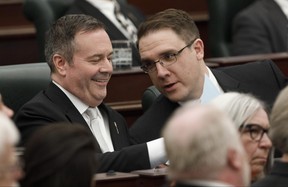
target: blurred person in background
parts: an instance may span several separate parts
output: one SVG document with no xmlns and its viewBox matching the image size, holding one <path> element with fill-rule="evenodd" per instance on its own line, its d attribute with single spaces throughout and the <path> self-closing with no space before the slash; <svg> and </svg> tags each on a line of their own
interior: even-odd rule
<svg viewBox="0 0 288 187">
<path fill-rule="evenodd" d="M 134 6 L 130 4 L 125 0 L 76 0 L 66 13 L 67 14 L 84 14 L 92 16 L 103 22 L 107 29 L 107 32 L 111 40 L 130 40 L 132 45 L 132 52 L 133 66 L 140 66 L 140 59 L 138 51 L 135 44 L 137 40 L 137 30 L 140 24 L 146 19 L 144 14 L 140 10 Z"/>
<path fill-rule="evenodd" d="M 288 0 L 255 0 L 255 2 L 250 5 L 235 16 L 233 23 L 232 35 L 233 39 L 232 50 L 232 55 L 243 55 L 260 54 L 271 53 L 288 52 Z"/>
<path fill-rule="evenodd" d="M 265 172 L 266 167 L 268 168 L 271 166 L 270 153 L 272 146 L 271 141 L 267 134 L 270 127 L 269 118 L 264 103 L 252 95 L 243 93 L 232 92 L 228 92 L 213 99 L 211 103 L 222 110 L 231 118 L 239 132 L 242 142 L 248 156 L 249 163 L 251 168 L 251 183 L 252 183 L 263 177 Z"/>
</svg>

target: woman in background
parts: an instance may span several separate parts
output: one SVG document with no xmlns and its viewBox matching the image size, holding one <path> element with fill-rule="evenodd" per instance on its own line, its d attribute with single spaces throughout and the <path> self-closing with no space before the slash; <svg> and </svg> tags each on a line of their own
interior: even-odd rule
<svg viewBox="0 0 288 187">
<path fill-rule="evenodd" d="M 231 117 L 239 131 L 240 137 L 248 156 L 249 161 L 251 169 L 251 183 L 263 177 L 266 167 L 271 165 L 269 157 L 272 145 L 271 141 L 268 136 L 267 133 L 270 127 L 268 114 L 265 107 L 264 103 L 252 95 L 248 94 L 232 92 L 227 92 L 217 97 L 210 102 L 221 109 L 222 109 Z"/>
</svg>

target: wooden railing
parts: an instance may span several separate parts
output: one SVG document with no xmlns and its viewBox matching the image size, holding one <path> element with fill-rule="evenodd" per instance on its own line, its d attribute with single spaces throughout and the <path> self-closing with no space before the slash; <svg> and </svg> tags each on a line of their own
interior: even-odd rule
<svg viewBox="0 0 288 187">
<path fill-rule="evenodd" d="M 234 65 L 247 63 L 257 61 L 269 59 L 273 60 L 285 75 L 288 76 L 288 52 L 285 52 L 281 53 L 277 53 L 265 54 L 247 55 L 241 56 L 227 57 L 209 58 L 205 59 L 205 62 L 208 63 L 214 63 L 221 67 L 222 66 L 229 66 Z"/>
</svg>

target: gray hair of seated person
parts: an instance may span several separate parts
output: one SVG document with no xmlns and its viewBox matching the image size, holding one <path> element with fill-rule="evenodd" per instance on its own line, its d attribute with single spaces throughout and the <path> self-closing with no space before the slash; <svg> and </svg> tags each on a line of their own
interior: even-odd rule
<svg viewBox="0 0 288 187">
<path fill-rule="evenodd" d="M 169 169 L 169 177 L 172 179 L 179 179 L 182 175 L 192 174 L 194 179 L 215 180 L 219 171 L 227 165 L 227 152 L 230 148 L 244 156 L 244 150 L 237 131 L 232 122 L 224 113 L 215 107 L 211 106 L 198 106 L 187 104 L 178 109 L 167 122 L 162 132 L 164 139 L 167 156 L 170 162 Z M 203 110 L 202 114 L 195 113 L 199 108 Z M 199 115 L 198 116 L 196 120 L 195 115 Z"/>
<path fill-rule="evenodd" d="M 94 137 L 87 128 L 79 124 L 73 124 L 62 122 L 64 123 L 54 123 L 44 126 L 34 133 L 27 143 L 23 156 L 25 177 L 20 181 L 21 187 L 91 187 L 93 177 L 97 170 L 98 161 L 96 157 L 97 148 Z"/>
<path fill-rule="evenodd" d="M 138 31 L 138 41 L 143 37 L 149 34 L 149 33 L 165 29 L 170 29 L 176 33 L 180 38 L 188 44 L 191 41 L 196 38 L 200 38 L 199 30 L 198 29 L 194 21 L 189 13 L 182 10 L 174 9 L 171 8 L 157 13 L 147 18 L 148 19 L 141 24 L 140 25 Z"/>
<path fill-rule="evenodd" d="M 283 153 L 288 155 L 288 87 L 285 87 L 279 94 L 277 97 L 272 109 L 270 117 L 270 127 L 269 136 L 271 140 L 273 145 Z"/>
<path fill-rule="evenodd" d="M 211 101 L 211 105 L 212 104 L 223 110 L 232 120 L 238 129 L 249 117 L 250 117 L 260 109 L 264 110 L 268 113 L 265 105 L 262 101 L 258 99 L 254 96 L 250 94 L 245 93 L 231 92 L 227 92 L 223 94 L 218 96 Z"/>
<path fill-rule="evenodd" d="M 2 154 L 4 150 L 5 152 L 5 146 L 9 145 L 13 146 L 17 144 L 19 140 L 20 137 L 19 132 L 16 127 L 13 121 L 6 115 L 2 112 L 0 112 L 0 157 Z"/>
<path fill-rule="evenodd" d="M 45 52 L 46 60 L 52 72 L 54 72 L 55 68 L 53 62 L 53 56 L 56 54 L 62 55 L 69 63 L 73 63 L 73 57 L 74 53 L 77 49 L 74 39 L 76 34 L 80 32 L 89 32 L 104 29 L 102 30 L 106 30 L 104 24 L 95 18 L 91 16 L 82 14 L 74 14 L 70 15 L 66 15 L 58 19 L 49 29 L 46 34 L 45 47 Z"/>
</svg>

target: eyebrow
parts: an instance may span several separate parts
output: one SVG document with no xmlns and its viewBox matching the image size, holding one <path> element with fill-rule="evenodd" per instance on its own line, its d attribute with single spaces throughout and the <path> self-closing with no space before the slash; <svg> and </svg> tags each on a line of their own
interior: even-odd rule
<svg viewBox="0 0 288 187">
<path fill-rule="evenodd" d="M 161 57 L 162 57 L 167 54 L 169 53 L 174 54 L 178 53 L 177 52 L 177 50 L 173 49 L 168 49 L 168 50 L 161 52 L 156 59 L 156 60 Z M 154 63 L 155 60 L 148 58 L 144 58 L 140 60 L 142 61 L 141 62 L 149 61 L 149 62 L 153 61 Z"/>
</svg>

